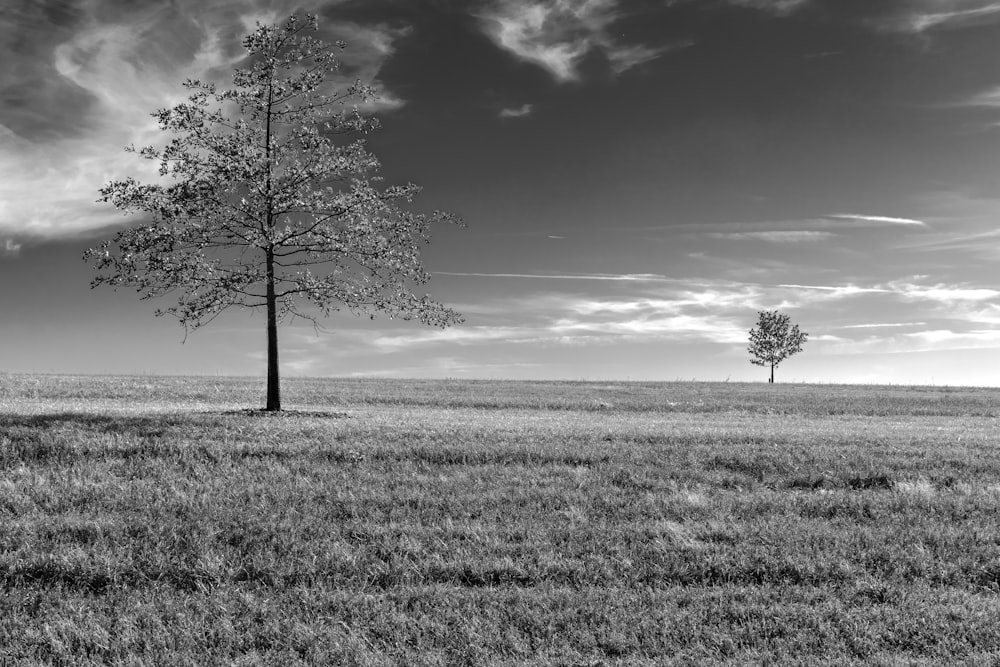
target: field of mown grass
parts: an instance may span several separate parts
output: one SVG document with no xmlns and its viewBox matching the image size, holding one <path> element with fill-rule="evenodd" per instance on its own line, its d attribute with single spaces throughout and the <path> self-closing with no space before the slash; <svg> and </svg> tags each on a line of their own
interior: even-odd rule
<svg viewBox="0 0 1000 667">
<path fill-rule="evenodd" d="M 127 378 L 6 375 L 0 386 L 0 664 L 477 665 L 990 664 L 1000 660 L 1000 390 L 966 388 L 679 383 L 546 383 L 374 380 L 286 380 L 286 414 L 270 415 L 244 410 L 262 403 L 260 380 L 221 378 Z"/>
</svg>

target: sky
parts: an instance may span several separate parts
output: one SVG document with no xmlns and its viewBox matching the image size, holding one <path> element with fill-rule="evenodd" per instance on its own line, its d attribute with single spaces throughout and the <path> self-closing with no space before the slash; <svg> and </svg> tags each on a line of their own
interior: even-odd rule
<svg viewBox="0 0 1000 667">
<path fill-rule="evenodd" d="M 323 332 L 299 321 L 279 330 L 283 375 L 517 379 L 766 381 L 767 370 L 750 364 L 746 342 L 760 310 L 781 310 L 810 335 L 801 353 L 778 366 L 777 382 L 1000 385 L 1000 13 L 999 0 L 314 0 L 3 0 L 0 15 L 0 372 L 264 375 L 264 314 L 237 310 L 186 336 L 176 322 L 152 314 L 169 302 L 142 301 L 131 290 L 90 289 L 95 270 L 80 259 L 84 251 L 138 221 L 96 201 L 102 184 L 128 176 L 150 180 L 150 165 L 122 149 L 163 141 L 151 112 L 184 101 L 183 80 L 192 76 L 225 84 L 242 57 L 240 39 L 256 25 L 307 12 L 319 15 L 319 38 L 346 41 L 339 87 L 358 77 L 377 86 L 381 99 L 363 110 L 378 115 L 383 128 L 367 139 L 388 183 L 414 182 L 424 187 L 412 208 L 460 214 L 467 227 L 439 227 L 424 254 L 432 296 L 463 313 L 465 323 L 446 329 L 340 313 L 322 322 Z"/>
</svg>

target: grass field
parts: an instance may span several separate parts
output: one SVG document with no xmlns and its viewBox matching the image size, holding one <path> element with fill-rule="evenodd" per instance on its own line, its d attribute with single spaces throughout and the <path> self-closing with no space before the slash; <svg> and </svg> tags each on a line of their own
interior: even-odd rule
<svg viewBox="0 0 1000 667">
<path fill-rule="evenodd" d="M 284 385 L 287 414 L 270 415 L 244 410 L 262 404 L 261 381 L 221 378 L 0 377 L 0 664 L 134 664 L 345 665 L 994 664 L 1000 657 L 1000 390 L 963 388 L 672 383 L 533 383 L 449 381 L 289 380 Z"/>
</svg>

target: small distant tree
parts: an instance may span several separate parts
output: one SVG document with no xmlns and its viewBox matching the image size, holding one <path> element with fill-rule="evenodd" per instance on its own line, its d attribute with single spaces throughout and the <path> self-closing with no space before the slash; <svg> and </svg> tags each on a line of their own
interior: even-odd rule
<svg viewBox="0 0 1000 667">
<path fill-rule="evenodd" d="M 777 311 L 760 311 L 757 327 L 750 330 L 748 350 L 751 356 L 751 363 L 760 366 L 770 366 L 770 383 L 774 383 L 774 370 L 782 361 L 801 351 L 808 334 L 800 332 L 798 325 L 791 324 L 789 316 Z"/>
<path fill-rule="evenodd" d="M 127 149 L 159 164 L 160 184 L 143 184 L 131 178 L 110 183 L 101 190 L 101 199 L 124 211 L 143 214 L 148 222 L 125 230 L 84 255 L 100 272 L 91 285 L 134 286 L 143 299 L 176 293 L 177 304 L 155 313 L 175 315 L 185 330 L 200 327 L 231 307 L 266 310 L 267 352 L 267 411 L 280 411 L 277 324 L 284 319 L 302 317 L 314 321 L 342 308 L 355 313 L 380 313 L 442 327 L 462 321 L 458 314 L 412 289 L 430 279 L 419 255 L 433 222 L 459 220 L 447 213 L 415 214 L 400 208 L 420 190 L 415 184 L 378 188 L 380 164 L 359 139 L 347 143 L 342 137 L 374 130 L 378 122 L 357 112 L 356 104 L 375 98 L 374 89 L 360 82 L 332 91 L 328 77 L 340 67 L 335 53 L 346 45 L 325 43 L 307 34 L 317 29 L 316 19 L 291 17 L 283 25 L 260 26 L 243 40 L 248 65 L 235 69 L 232 89 L 220 90 L 210 83 L 190 79 L 183 84 L 192 93 L 186 102 L 154 113 L 162 130 L 175 134 L 164 148 Z"/>
</svg>

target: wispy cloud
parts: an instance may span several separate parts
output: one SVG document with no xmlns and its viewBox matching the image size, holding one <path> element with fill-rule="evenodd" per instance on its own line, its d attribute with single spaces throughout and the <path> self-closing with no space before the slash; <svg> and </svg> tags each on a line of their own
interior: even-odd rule
<svg viewBox="0 0 1000 667">
<path fill-rule="evenodd" d="M 679 280 L 656 274 L 547 274 L 525 273 L 489 273 L 436 271 L 432 274 L 439 276 L 530 279 L 551 280 L 615 281 L 620 282 L 679 282 Z"/>
<path fill-rule="evenodd" d="M 996 108 L 1000 108 L 1000 87 L 995 87 L 978 93 L 964 101 L 964 106 L 972 106 Z"/>
<path fill-rule="evenodd" d="M 951 304 L 960 301 L 985 301 L 1000 297 L 1000 291 L 987 288 L 938 284 L 930 286 L 902 283 L 896 283 L 894 287 L 894 291 L 907 299 L 935 301 L 947 304 Z"/>
<path fill-rule="evenodd" d="M 80 4 L 77 13 L 66 13 L 62 27 L 45 13 L 23 10 L 0 13 L 0 43 L 22 43 L 14 37 L 33 30 L 39 33 L 30 50 L 4 51 L 4 67 L 0 68 L 0 99 L 18 98 L 18 105 L 0 106 L 0 200 L 6 204 L 0 212 L 0 231 L 21 238 L 50 238 L 76 236 L 123 221 L 117 211 L 94 204 L 100 187 L 110 180 L 130 175 L 146 181 L 156 177 L 155 165 L 122 151 L 122 146 L 152 144 L 162 139 L 151 114 L 155 110 L 184 100 L 183 80 L 190 77 L 229 85 L 232 66 L 245 54 L 239 41 L 256 20 L 275 21 L 297 10 L 295 0 L 222 0 L 206 3 L 195 0 L 178 0 L 168 3 L 114 3 L 109 0 L 94 0 Z M 322 38 L 346 40 L 349 47 L 342 53 L 344 85 L 358 78 L 378 82 L 378 71 L 394 51 L 393 44 L 406 30 L 346 23 L 320 25 Z M 387 91 L 376 107 L 384 110 L 399 106 L 403 102 Z M 15 3 L 15 7 L 33 7 L 36 3 Z M 26 80 L 34 81 L 35 90 L 23 84 Z M 39 24 L 51 27 L 46 31 L 36 30 Z M 323 5 L 337 4 L 338 0 L 326 0 Z"/>
<path fill-rule="evenodd" d="M 902 322 L 856 322 L 829 326 L 844 333 L 838 336 L 812 327 L 816 319 L 829 320 L 832 305 L 841 313 L 893 310 L 915 300 L 924 301 L 923 311 L 940 321 L 970 322 L 974 319 L 968 309 L 956 309 L 952 297 L 968 303 L 987 304 L 995 292 L 967 287 L 910 283 L 874 286 L 777 284 L 773 285 L 716 280 L 700 281 L 667 280 L 637 282 L 634 287 L 610 288 L 613 292 L 597 297 L 562 292 L 555 288 L 474 309 L 468 313 L 474 324 L 441 331 L 390 332 L 367 340 L 382 353 L 400 352 L 417 347 L 456 346 L 489 346 L 492 350 L 504 345 L 577 346 L 667 341 L 739 346 L 746 342 L 747 331 L 753 323 L 755 311 L 774 308 L 796 313 L 795 320 L 804 324 L 814 343 L 839 344 L 839 351 L 851 351 L 852 339 L 847 332 L 888 330 L 926 326 L 926 321 Z M 863 344 L 870 346 L 885 336 L 865 336 Z M 538 277 L 531 274 L 506 274 L 518 277 Z"/>
<path fill-rule="evenodd" d="M 955 106 L 990 111 L 1000 111 L 1000 86 L 981 91 L 961 101 Z M 1000 126 L 1000 121 L 994 116 L 986 125 L 992 127 Z"/>
<path fill-rule="evenodd" d="M 490 377 L 501 377 L 510 380 L 512 369 L 533 370 L 544 366 L 538 363 L 509 361 L 502 363 L 490 363 L 472 362 L 451 356 L 442 356 L 422 360 L 422 365 L 396 366 L 384 369 L 367 369 L 349 373 L 350 377 L 367 378 L 371 377 L 412 378 L 424 379 L 430 377 L 438 377 L 451 378 L 455 376 Z"/>
<path fill-rule="evenodd" d="M 767 11 L 780 15 L 786 15 L 808 4 L 811 0 L 729 0 L 731 4 L 744 7 Z"/>
<path fill-rule="evenodd" d="M 810 290 L 823 292 L 835 297 L 851 296 L 860 294 L 881 293 L 890 293 L 894 290 L 884 288 L 872 287 L 859 287 L 854 285 L 834 286 L 791 284 L 782 284 L 778 287 L 800 290 Z"/>
<path fill-rule="evenodd" d="M 974 122 L 984 129 L 992 129 L 1000 126 L 1000 117 L 998 113 L 1000 109 L 1000 87 L 994 84 L 973 92 L 966 92 L 952 101 L 941 103 L 939 107 L 945 109 L 956 109 L 974 113 L 981 119 Z"/>
<path fill-rule="evenodd" d="M 615 234 L 624 231 L 642 231 L 691 232 L 705 234 L 715 238 L 750 239 L 765 240 L 775 242 L 792 242 L 827 239 L 846 229 L 879 228 L 898 226 L 908 226 L 914 228 L 925 228 L 929 226 L 925 221 L 906 217 L 845 213 L 835 213 L 806 217 L 782 219 L 687 223 L 626 228 L 614 227 Z"/>
<path fill-rule="evenodd" d="M 989 0 L 916 0 L 903 5 L 903 11 L 871 21 L 877 28 L 888 31 L 918 34 L 937 29 L 952 29 L 973 27 L 992 24 L 1000 21 L 1000 2 Z"/>
<path fill-rule="evenodd" d="M 388 112 L 404 106 L 407 102 L 393 91 L 388 89 L 380 77 L 383 66 L 397 51 L 396 44 L 398 40 L 407 36 L 412 32 L 410 26 L 394 27 L 383 24 L 363 25 L 351 22 L 338 21 L 319 24 L 323 38 L 331 42 L 342 40 L 347 44 L 347 48 L 338 54 L 342 67 L 339 79 L 332 81 L 336 85 L 344 86 L 360 80 L 370 84 L 379 92 L 376 99 L 361 106 L 364 112 Z M 339 0 L 326 0 L 335 5 Z"/>
<path fill-rule="evenodd" d="M 764 291 L 759 285 L 749 284 L 721 284 L 692 285 L 685 289 L 667 291 L 661 296 L 636 298 L 574 299 L 562 305 L 564 309 L 583 316 L 602 315 L 619 315 L 643 312 L 668 313 L 672 315 L 681 315 L 690 309 L 727 311 L 744 309 L 759 299 Z"/>
<path fill-rule="evenodd" d="M 850 222 L 863 224 L 886 225 L 926 226 L 925 222 L 919 220 L 908 218 L 873 215 L 845 214 L 839 213 L 837 214 L 831 214 L 825 217 L 835 220 L 841 220 Z"/>
<path fill-rule="evenodd" d="M 757 285 L 716 281 L 700 283 L 663 279 L 656 281 L 640 281 L 633 287 L 610 290 L 624 294 L 592 297 L 551 289 L 480 305 L 467 313 L 471 324 L 440 331 L 394 331 L 367 337 L 366 343 L 382 353 L 394 353 L 416 348 L 447 346 L 489 346 L 493 351 L 504 345 L 563 346 L 607 345 L 627 341 L 640 343 L 665 340 L 734 343 L 745 339 L 749 309 L 762 304 L 763 288 Z"/>
<path fill-rule="evenodd" d="M 837 328 L 844 329 L 865 329 L 888 328 L 900 328 L 920 326 L 926 326 L 927 322 L 919 322 L 880 323 L 857 324 L 851 325 L 843 325 Z"/>
<path fill-rule="evenodd" d="M 665 339 L 676 340 L 698 340 L 722 344 L 741 343 L 746 340 L 746 331 L 741 322 L 728 318 L 708 313 L 697 315 L 675 315 L 654 311 L 646 311 L 633 318 L 602 321 L 579 321 L 566 318 L 551 325 L 550 330 L 558 334 L 576 334 L 576 341 L 583 333 L 603 342 L 607 335 L 627 337 L 630 341 L 643 338 L 648 341 Z"/>
<path fill-rule="evenodd" d="M 1000 298 L 1000 293 L 987 287 L 929 282 L 919 276 L 879 285 L 770 284 L 720 280 L 684 280 L 655 276 L 657 280 L 606 281 L 607 275 L 563 275 L 570 278 L 597 278 L 604 282 L 582 286 L 556 280 L 526 284 L 527 290 L 510 284 L 496 298 L 481 298 L 463 308 L 469 323 L 445 331 L 366 322 L 330 338 L 303 335 L 303 340 L 292 339 L 290 361 L 303 361 L 294 368 L 315 373 L 317 368 L 338 367 L 346 358 L 370 358 L 371 369 L 411 367 L 414 359 L 449 358 L 459 366 L 470 364 L 486 369 L 489 364 L 551 364 L 553 359 L 574 358 L 580 348 L 636 350 L 638 345 L 700 345 L 703 352 L 744 365 L 747 334 L 759 310 L 779 309 L 787 313 L 810 334 L 810 356 L 933 351 L 996 347 L 1000 342 Z M 412 367 L 415 375 L 437 372 L 425 365 Z M 533 279 L 538 274 L 498 274 Z"/>
<path fill-rule="evenodd" d="M 579 79 L 578 65 L 586 55 L 594 51 L 604 54 L 614 74 L 619 74 L 638 65 L 658 57 L 671 50 L 684 47 L 687 43 L 670 44 L 654 47 L 624 43 L 611 31 L 611 27 L 621 16 L 621 3 L 617 0 L 493 0 L 492 4 L 479 14 L 483 30 L 498 46 L 523 60 L 544 68 L 561 83 Z"/>
<path fill-rule="evenodd" d="M 502 340 L 515 341 L 536 337 L 537 333 L 528 328 L 518 327 L 475 326 L 462 326 L 441 330 L 423 330 L 387 334 L 376 336 L 371 339 L 371 344 L 380 351 L 394 351 L 415 346 L 434 344 L 464 345 Z"/>
<path fill-rule="evenodd" d="M 11 239 L 7 239 L 1 252 L 3 256 L 10 257 L 15 257 L 19 255 L 21 250 L 22 244 L 16 242 Z"/>
<path fill-rule="evenodd" d="M 923 344 L 916 349 L 923 350 L 960 349 L 969 349 L 990 348 L 1000 346 L 1000 329 L 986 329 L 963 331 L 955 331 L 948 329 L 940 329 L 902 334 L 909 339 Z"/>
<path fill-rule="evenodd" d="M 892 281 L 883 285 L 868 287 L 861 287 L 853 285 L 835 286 L 792 284 L 783 284 L 778 287 L 802 290 L 808 290 L 824 292 L 838 296 L 849 296 L 872 293 L 892 294 L 907 300 L 916 300 L 933 301 L 950 304 L 960 301 L 985 301 L 1000 297 L 1000 291 L 989 288 L 964 285 L 954 285 L 942 284 L 926 285 L 903 281 Z"/>
<path fill-rule="evenodd" d="M 641 45 L 623 45 L 605 46 L 605 53 L 612 71 L 616 76 L 634 67 L 659 57 L 668 52 L 686 48 L 694 45 L 694 40 L 681 40 L 667 46 L 653 47 Z"/>
<path fill-rule="evenodd" d="M 525 103 L 519 107 L 511 108 L 505 108 L 501 109 L 498 115 L 501 118 L 522 118 L 530 115 L 533 111 L 533 105 L 529 103 Z"/>
<path fill-rule="evenodd" d="M 709 233 L 708 236 L 712 238 L 731 240 L 754 240 L 775 243 L 797 243 L 823 241 L 835 236 L 832 232 L 811 230 L 780 230 L 776 231 L 735 232 L 723 233 Z"/>
</svg>

